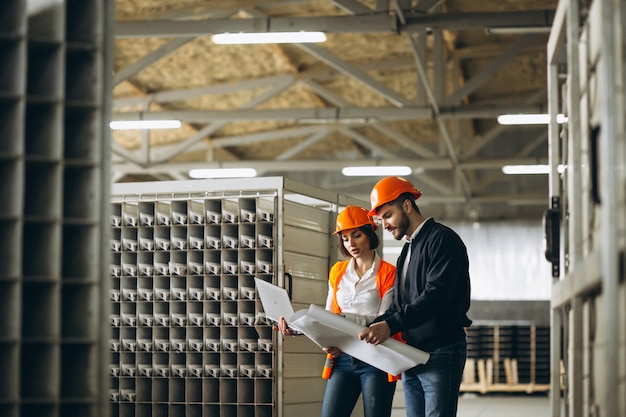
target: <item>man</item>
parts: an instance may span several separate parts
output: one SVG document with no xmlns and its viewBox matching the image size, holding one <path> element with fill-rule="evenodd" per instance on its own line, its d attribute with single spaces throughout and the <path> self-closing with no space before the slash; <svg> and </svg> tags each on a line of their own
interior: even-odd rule
<svg viewBox="0 0 626 417">
<path fill-rule="evenodd" d="M 384 228 L 398 240 L 405 237 L 407 241 L 398 260 L 394 299 L 390 308 L 359 335 L 362 340 L 374 344 L 380 344 L 392 335 L 400 331 L 406 343 L 430 353 L 430 358 L 427 363 L 408 370 L 402 376 L 407 417 L 456 417 L 459 391 L 467 350 L 465 330 L 471 323 L 466 314 L 470 303 L 470 289 L 469 264 L 466 247 L 460 238 L 453 230 L 422 215 L 415 202 L 421 195 L 420 191 L 404 178 L 388 177 L 377 182 L 371 193 L 371 215 L 378 216 Z"/>
</svg>

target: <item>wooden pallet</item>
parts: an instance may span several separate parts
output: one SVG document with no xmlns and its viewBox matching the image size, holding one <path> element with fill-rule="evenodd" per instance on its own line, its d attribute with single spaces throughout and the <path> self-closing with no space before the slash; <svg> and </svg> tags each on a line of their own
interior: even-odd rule
<svg viewBox="0 0 626 417">
<path fill-rule="evenodd" d="M 517 359 L 504 358 L 503 362 L 505 374 L 505 383 L 498 383 L 499 378 L 495 378 L 494 369 L 499 369 L 499 367 L 494 365 L 494 359 L 467 359 L 460 389 L 461 392 L 478 392 L 482 393 L 497 392 L 525 392 L 530 394 L 536 392 L 545 392 L 549 390 L 550 384 L 538 384 L 533 381 L 526 383 L 520 383 L 518 378 Z"/>
</svg>

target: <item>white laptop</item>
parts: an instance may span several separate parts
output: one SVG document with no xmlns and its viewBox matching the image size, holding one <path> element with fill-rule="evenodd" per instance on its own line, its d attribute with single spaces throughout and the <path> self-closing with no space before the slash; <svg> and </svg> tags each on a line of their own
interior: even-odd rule
<svg viewBox="0 0 626 417">
<path fill-rule="evenodd" d="M 295 334 L 302 334 L 299 330 L 291 326 L 290 325 L 289 321 L 294 314 L 294 310 L 288 295 L 287 291 L 283 288 L 274 285 L 258 278 L 255 278 L 255 283 L 266 317 L 271 320 L 274 324 L 278 323 L 280 317 L 284 317 L 290 330 Z"/>
</svg>

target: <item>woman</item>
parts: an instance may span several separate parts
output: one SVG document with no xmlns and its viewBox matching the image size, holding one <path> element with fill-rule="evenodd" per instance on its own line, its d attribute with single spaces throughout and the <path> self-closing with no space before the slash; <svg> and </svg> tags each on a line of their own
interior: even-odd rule
<svg viewBox="0 0 626 417">
<path fill-rule="evenodd" d="M 329 276 L 329 288 L 326 309 L 349 319 L 363 326 L 369 325 L 373 319 L 387 310 L 393 300 L 393 287 L 395 279 L 395 267 L 381 259 L 375 250 L 379 244 L 379 239 L 376 233 L 377 226 L 364 207 L 348 206 L 337 215 L 335 235 L 339 237 L 339 246 L 342 253 L 348 260 L 337 262 L 331 269 Z M 362 397 L 365 417 L 389 417 L 396 383 L 394 378 L 382 371 L 344 353 L 338 347 L 326 347 L 322 349 L 332 361 L 332 368 L 323 373 L 328 380 L 323 400 L 321 417 L 349 417 L 361 393 Z M 287 335 L 291 334 L 282 317 L 277 328 L 283 334 Z"/>
</svg>

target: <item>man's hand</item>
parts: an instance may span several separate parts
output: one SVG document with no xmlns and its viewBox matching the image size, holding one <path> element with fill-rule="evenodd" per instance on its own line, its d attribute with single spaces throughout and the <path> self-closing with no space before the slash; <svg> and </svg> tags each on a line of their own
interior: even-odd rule
<svg viewBox="0 0 626 417">
<path fill-rule="evenodd" d="M 359 335 L 359 339 L 372 344 L 377 345 L 382 343 L 390 337 L 391 333 L 389 327 L 385 321 L 375 323 L 371 324 L 368 328 L 364 329 Z"/>
</svg>

